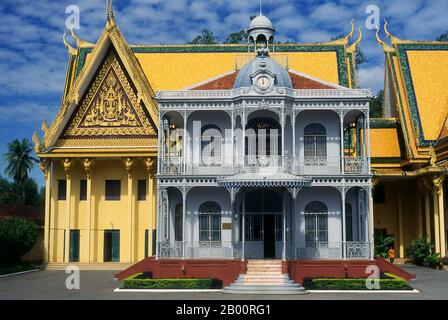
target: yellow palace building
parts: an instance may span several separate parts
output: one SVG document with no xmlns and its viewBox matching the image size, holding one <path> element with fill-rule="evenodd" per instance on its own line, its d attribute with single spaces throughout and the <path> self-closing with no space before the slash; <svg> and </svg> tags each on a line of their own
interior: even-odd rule
<svg viewBox="0 0 448 320">
<path fill-rule="evenodd" d="M 43 135 L 34 134 L 33 141 L 46 181 L 44 259 L 49 264 L 64 264 L 74 262 L 90 264 L 117 263 L 134 263 L 156 254 L 157 190 L 156 185 L 159 119 L 156 93 L 163 90 L 181 90 L 207 83 L 212 79 L 226 79 L 225 75 L 234 74 L 247 59 L 248 45 L 129 45 L 115 22 L 112 9 L 108 9 L 106 28 L 95 44 L 81 40 L 72 32 L 71 36 L 76 40 L 76 48 L 63 39 L 69 54 L 64 94 L 59 112 L 50 127 L 44 120 L 42 127 Z M 371 119 L 371 160 L 375 183 L 374 226 L 375 230 L 396 236 L 396 252 L 403 256 L 412 239 L 424 234 L 430 235 L 440 253 L 446 247 L 445 236 L 443 186 L 445 148 L 448 132 L 445 123 L 448 107 L 448 95 L 444 89 L 448 84 L 448 43 L 404 42 L 390 35 L 392 47 L 380 40 L 386 56 L 385 97 L 386 119 Z M 346 37 L 327 43 L 305 44 L 273 44 L 273 55 L 284 61 L 290 69 L 298 70 L 307 76 L 292 78 L 293 85 L 306 88 L 316 79 L 349 88 L 358 88 L 354 55 L 362 36 L 361 29 L 358 39 L 351 41 L 355 31 L 352 23 L 352 30 Z"/>
<path fill-rule="evenodd" d="M 448 125 L 447 121 L 448 107 L 448 42 L 430 42 L 403 40 L 394 36 L 389 32 L 386 21 L 383 31 L 390 40 L 390 45 L 382 40 L 377 31 L 377 40 L 384 50 L 385 58 L 384 103 L 384 119 L 371 119 L 371 155 L 375 189 L 374 218 L 376 231 L 395 236 L 395 252 L 403 259 L 406 255 L 406 249 L 409 248 L 413 239 L 425 237 L 433 243 L 436 252 L 443 256 L 447 254 L 447 183 L 446 178 Z"/>
</svg>

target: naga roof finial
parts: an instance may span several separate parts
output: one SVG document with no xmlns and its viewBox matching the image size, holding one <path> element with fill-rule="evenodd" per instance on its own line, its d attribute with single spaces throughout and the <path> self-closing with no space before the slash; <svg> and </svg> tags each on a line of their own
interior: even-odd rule
<svg viewBox="0 0 448 320">
<path fill-rule="evenodd" d="M 357 47 L 361 41 L 363 36 L 363 33 L 361 27 L 358 28 L 359 35 L 355 42 L 352 44 L 350 46 L 347 50 L 349 52 L 355 53 Z"/>
<path fill-rule="evenodd" d="M 380 44 L 383 48 L 384 52 L 393 52 L 394 50 L 393 48 L 388 45 L 380 38 L 379 34 L 380 28 L 378 28 L 376 32 L 376 37 L 378 44 Z"/>
<path fill-rule="evenodd" d="M 71 35 L 72 38 L 76 41 L 77 45 L 78 48 L 79 46 L 79 44 L 81 40 L 77 37 L 74 31 L 74 25 L 72 25 L 70 29 Z"/>
<path fill-rule="evenodd" d="M 347 40 L 351 39 L 353 37 L 355 29 L 355 25 L 354 20 L 353 18 L 351 21 L 351 29 L 350 33 L 346 36 Z"/>
<path fill-rule="evenodd" d="M 398 41 L 400 41 L 402 40 L 392 35 L 389 31 L 387 25 L 388 27 L 388 22 L 385 18 L 384 20 L 384 31 L 387 37 L 391 40 L 392 44 L 393 44 Z"/>
<path fill-rule="evenodd" d="M 351 23 L 351 29 L 349 33 L 345 36 L 338 37 L 337 39 L 330 41 L 333 43 L 342 44 L 347 45 L 349 41 L 353 36 L 355 29 L 355 23 L 353 18 L 350 23 Z"/>
<path fill-rule="evenodd" d="M 77 50 L 74 48 L 67 42 L 66 37 L 67 32 L 68 31 L 64 30 L 63 37 L 63 42 L 65 47 L 68 48 L 70 54 L 75 55 L 77 54 Z"/>
</svg>

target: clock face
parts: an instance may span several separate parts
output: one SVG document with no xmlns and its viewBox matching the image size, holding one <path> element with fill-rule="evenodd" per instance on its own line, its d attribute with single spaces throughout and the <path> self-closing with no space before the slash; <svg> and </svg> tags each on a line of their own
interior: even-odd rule
<svg viewBox="0 0 448 320">
<path fill-rule="evenodd" d="M 260 76 L 257 80 L 257 85 L 260 89 L 265 90 L 269 88 L 271 84 L 270 79 L 268 77 L 264 76 Z"/>
</svg>

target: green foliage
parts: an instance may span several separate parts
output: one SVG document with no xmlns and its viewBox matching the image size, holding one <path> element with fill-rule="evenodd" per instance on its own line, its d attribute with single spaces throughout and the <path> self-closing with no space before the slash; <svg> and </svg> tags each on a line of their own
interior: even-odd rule
<svg viewBox="0 0 448 320">
<path fill-rule="evenodd" d="M 434 246 L 425 238 L 420 239 L 414 239 L 411 244 L 411 248 L 409 250 L 409 254 L 413 263 L 420 266 L 424 266 L 428 267 L 433 268 L 437 267 L 440 263 L 440 259 L 439 254 L 434 252 Z"/>
<path fill-rule="evenodd" d="M 377 94 L 376 96 L 372 97 L 369 103 L 370 113 L 370 117 L 373 118 L 379 118 L 383 117 L 383 113 L 384 91 L 380 90 Z"/>
<path fill-rule="evenodd" d="M 368 290 L 366 286 L 366 278 L 316 278 L 314 279 L 310 278 L 306 278 L 303 283 L 304 287 L 308 290 Z M 413 288 L 409 286 L 405 280 L 392 274 L 386 273 L 383 277 L 379 279 L 380 286 L 380 290 L 412 290 Z"/>
<path fill-rule="evenodd" d="M 243 44 L 247 42 L 247 34 L 246 30 L 242 29 L 240 31 L 231 33 L 229 34 L 224 42 L 224 44 Z"/>
<path fill-rule="evenodd" d="M 201 34 L 200 34 L 195 37 L 194 37 L 192 41 L 188 42 L 190 44 L 215 44 L 217 43 L 217 39 L 214 35 L 213 32 L 205 28 L 201 31 Z"/>
<path fill-rule="evenodd" d="M 374 235 L 375 251 L 374 253 L 375 255 L 383 258 L 387 258 L 388 250 L 391 244 L 394 243 L 395 239 L 393 236 L 386 236 L 382 234 L 379 233 Z"/>
<path fill-rule="evenodd" d="M 25 205 L 40 206 L 44 206 L 45 188 L 41 188 L 39 189 L 37 184 L 34 179 L 28 178 L 24 183 L 23 187 L 18 185 L 16 182 L 11 182 L 4 178 L 0 177 L 0 204 L 9 205 L 23 205 L 22 198 L 22 192 L 24 189 L 25 195 Z"/>
<path fill-rule="evenodd" d="M 8 266 L 17 264 L 20 260 L 21 256 L 29 251 L 34 245 L 38 236 L 38 226 L 33 221 L 15 217 L 9 217 L 0 220 L 0 264 Z"/>
<path fill-rule="evenodd" d="M 16 184 L 21 188 L 22 200 L 22 204 L 25 204 L 25 184 L 29 177 L 29 173 L 32 169 L 35 162 L 38 162 L 38 160 L 32 156 L 33 152 L 33 148 L 31 143 L 28 139 L 24 139 L 20 141 L 16 139 L 9 143 L 8 144 L 8 152 L 4 154 L 4 160 L 6 161 L 7 165 L 5 172 L 9 177 L 13 179 Z"/>
<path fill-rule="evenodd" d="M 438 37 L 437 36 L 437 41 L 444 42 L 448 42 L 448 31 L 442 34 Z"/>
<path fill-rule="evenodd" d="M 19 204 L 21 203 L 21 193 L 16 193 L 15 187 L 15 183 L 11 183 L 6 179 L 2 177 L 0 177 L 0 204 L 4 204 L 8 205 Z"/>
<path fill-rule="evenodd" d="M 10 274 L 14 273 L 27 271 L 36 269 L 36 266 L 34 266 L 28 263 L 23 263 L 20 265 L 16 265 L 11 267 L 1 268 L 0 269 L 0 276 L 3 275 Z"/>
<path fill-rule="evenodd" d="M 222 282 L 216 279 L 153 279 L 142 277 L 142 273 L 138 273 L 134 275 L 127 278 L 123 281 L 122 289 L 199 289 L 222 288 Z"/>
</svg>

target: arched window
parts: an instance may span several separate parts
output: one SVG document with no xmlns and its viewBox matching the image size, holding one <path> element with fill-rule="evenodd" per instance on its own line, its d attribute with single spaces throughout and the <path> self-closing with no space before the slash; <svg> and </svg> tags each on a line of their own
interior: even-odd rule
<svg viewBox="0 0 448 320">
<path fill-rule="evenodd" d="M 214 125 L 206 125 L 201 128 L 201 163 L 204 165 L 219 165 L 221 162 L 221 154 L 222 134 L 221 130 L 218 126 Z"/>
<path fill-rule="evenodd" d="M 324 246 L 328 244 L 328 211 L 327 206 L 323 203 L 319 201 L 314 201 L 307 204 L 305 208 L 305 238 L 306 246 L 311 247 L 320 246 Z"/>
<path fill-rule="evenodd" d="M 279 124 L 275 119 L 264 117 L 250 119 L 246 125 L 247 133 L 246 135 L 245 154 L 251 156 L 276 156 L 281 155 L 281 128 Z"/>
<path fill-rule="evenodd" d="M 221 207 L 216 202 L 208 201 L 203 203 L 199 207 L 199 240 L 202 242 L 206 241 L 221 242 Z"/>
<path fill-rule="evenodd" d="M 327 147 L 327 141 L 326 131 L 325 127 L 317 123 L 313 123 L 306 126 L 304 130 L 304 153 L 305 161 L 310 165 L 326 165 Z"/>
</svg>

